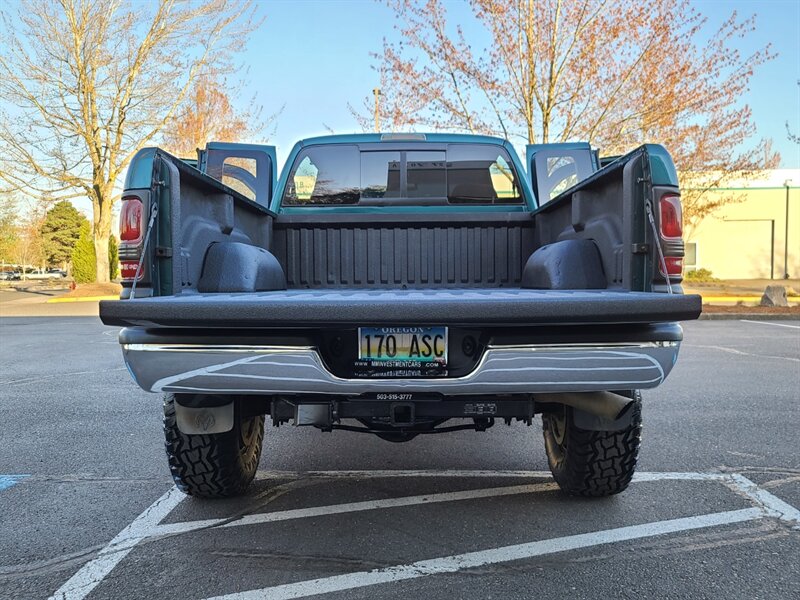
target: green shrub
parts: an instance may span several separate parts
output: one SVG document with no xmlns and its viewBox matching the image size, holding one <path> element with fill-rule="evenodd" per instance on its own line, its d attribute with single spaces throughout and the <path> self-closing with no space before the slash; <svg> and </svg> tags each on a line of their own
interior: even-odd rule
<svg viewBox="0 0 800 600">
<path fill-rule="evenodd" d="M 108 251 L 109 261 L 109 270 L 110 278 L 112 281 L 118 277 L 119 273 L 118 244 L 114 234 L 109 237 Z"/>
<path fill-rule="evenodd" d="M 685 272 L 684 277 L 684 281 L 701 282 L 715 282 L 720 280 L 714 277 L 711 271 L 704 268 L 694 270 Z"/>
<path fill-rule="evenodd" d="M 90 283 L 96 281 L 96 255 L 89 222 L 85 222 L 81 226 L 79 237 L 72 251 L 72 274 L 76 283 Z"/>
</svg>

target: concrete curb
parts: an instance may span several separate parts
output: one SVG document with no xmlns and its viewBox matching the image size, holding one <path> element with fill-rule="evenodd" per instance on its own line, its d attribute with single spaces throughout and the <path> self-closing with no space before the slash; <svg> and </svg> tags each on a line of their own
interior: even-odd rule
<svg viewBox="0 0 800 600">
<path fill-rule="evenodd" d="M 701 294 L 704 303 L 731 302 L 745 302 L 760 303 L 762 296 L 707 296 Z M 790 305 L 795 304 L 800 304 L 800 298 L 794 297 L 789 297 L 788 301 Z"/>
<path fill-rule="evenodd" d="M 64 303 L 87 302 L 94 302 L 104 300 L 119 300 L 119 296 L 113 295 L 115 296 L 97 296 L 81 297 L 59 298 L 55 298 L 47 300 L 46 303 Z"/>
<path fill-rule="evenodd" d="M 800 313 L 778 313 L 774 314 L 762 313 L 704 313 L 700 315 L 699 320 L 740 320 L 744 319 L 749 320 L 767 321 L 778 320 L 791 320 L 800 321 Z"/>
</svg>

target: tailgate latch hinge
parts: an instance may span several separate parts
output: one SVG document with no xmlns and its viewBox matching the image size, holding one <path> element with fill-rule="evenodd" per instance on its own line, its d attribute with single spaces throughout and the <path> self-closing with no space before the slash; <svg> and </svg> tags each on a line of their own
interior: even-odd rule
<svg viewBox="0 0 800 600">
<path fill-rule="evenodd" d="M 646 243 L 633 243 L 632 246 L 632 254 L 649 254 L 650 250 L 650 245 Z"/>
</svg>

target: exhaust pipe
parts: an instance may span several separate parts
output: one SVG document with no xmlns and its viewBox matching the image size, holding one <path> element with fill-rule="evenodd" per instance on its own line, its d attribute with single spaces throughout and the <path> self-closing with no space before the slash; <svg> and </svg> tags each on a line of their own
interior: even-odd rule
<svg viewBox="0 0 800 600">
<path fill-rule="evenodd" d="M 539 402 L 567 405 L 595 416 L 614 421 L 624 416 L 634 403 L 633 399 L 610 392 L 600 390 L 600 392 L 539 394 L 535 395 L 534 399 Z"/>
</svg>

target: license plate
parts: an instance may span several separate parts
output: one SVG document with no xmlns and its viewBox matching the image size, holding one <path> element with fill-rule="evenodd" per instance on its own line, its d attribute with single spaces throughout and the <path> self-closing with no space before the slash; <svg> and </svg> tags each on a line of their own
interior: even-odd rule
<svg viewBox="0 0 800 600">
<path fill-rule="evenodd" d="M 441 366 L 446 366 L 448 353 L 447 349 L 448 336 L 447 327 L 360 327 L 359 332 L 359 359 L 363 361 L 369 361 L 374 364 L 382 362 L 409 365 L 415 363 L 435 363 Z"/>
</svg>

